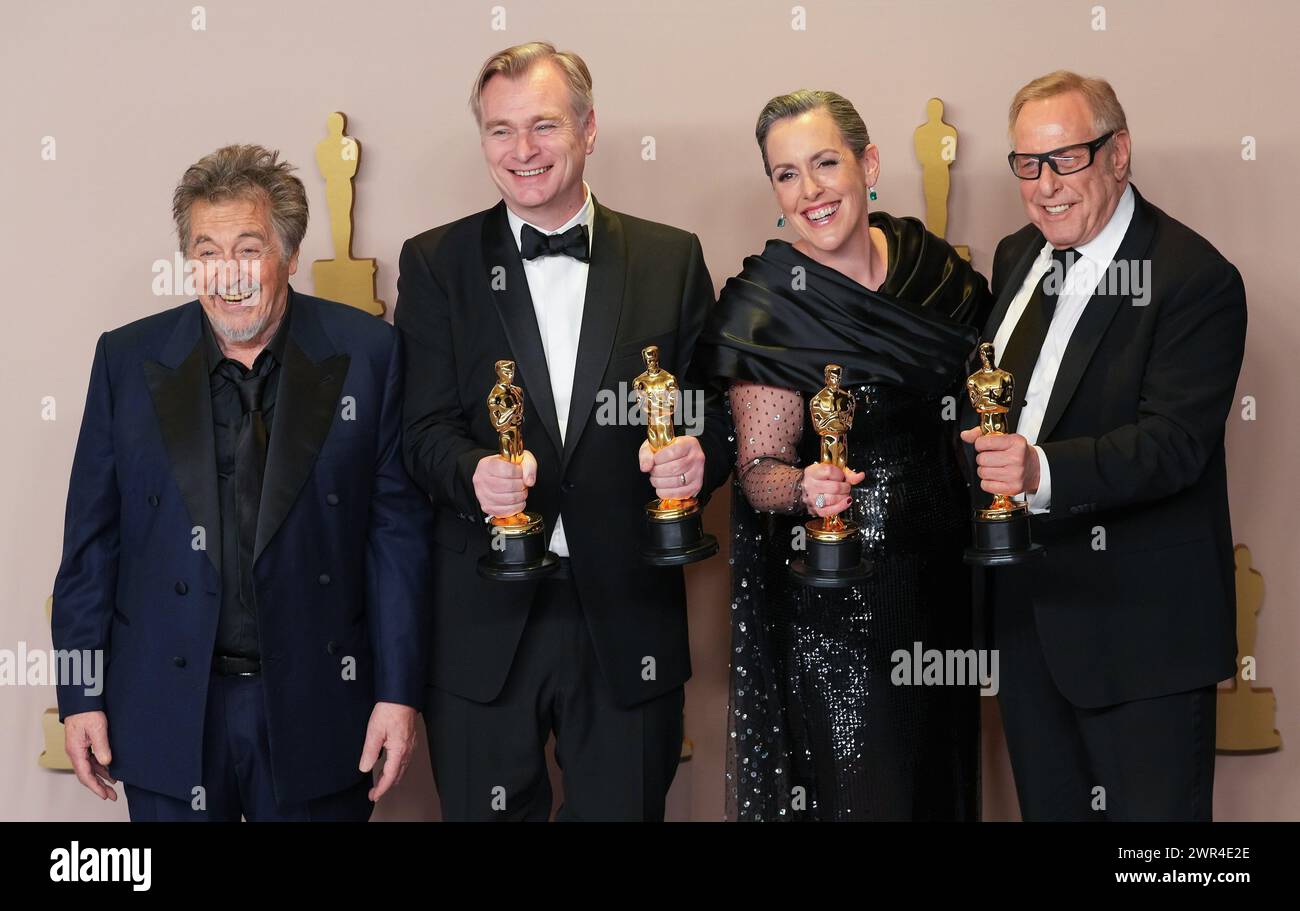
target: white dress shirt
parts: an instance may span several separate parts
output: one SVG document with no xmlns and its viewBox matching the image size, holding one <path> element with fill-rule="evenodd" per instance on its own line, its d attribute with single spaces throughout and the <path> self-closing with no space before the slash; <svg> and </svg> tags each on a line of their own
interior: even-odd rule
<svg viewBox="0 0 1300 911">
<path fill-rule="evenodd" d="M 1027 497 L 1027 503 L 1032 513 L 1048 512 L 1051 504 L 1051 477 L 1047 459 L 1037 439 L 1054 384 L 1072 334 L 1098 284 L 1103 278 L 1128 229 L 1134 210 L 1134 195 L 1131 185 L 1126 187 L 1111 218 L 1094 239 L 1075 248 L 1078 255 L 1065 277 L 1045 338 L 1025 393 L 1025 402 L 1014 430 L 1035 447 L 1039 459 L 1040 479 L 1037 491 Z M 1049 241 L 1042 248 L 1026 275 L 994 337 L 995 357 L 999 364 L 1007 344 L 1030 298 L 1053 262 L 1052 245 Z"/>
<path fill-rule="evenodd" d="M 589 269 L 589 264 L 564 255 L 550 255 L 522 261 L 547 363 L 560 437 L 563 446 L 567 428 Z M 547 236 L 562 233 L 579 224 L 587 225 L 589 244 L 594 245 L 594 208 L 589 188 L 584 181 L 585 200 L 582 208 L 562 226 L 553 230 L 545 230 L 535 225 L 530 225 Z M 561 515 L 557 518 L 548 548 L 561 558 L 569 556 Z M 521 250 L 522 227 L 527 222 L 507 207 L 507 217 L 517 245 Z"/>
</svg>

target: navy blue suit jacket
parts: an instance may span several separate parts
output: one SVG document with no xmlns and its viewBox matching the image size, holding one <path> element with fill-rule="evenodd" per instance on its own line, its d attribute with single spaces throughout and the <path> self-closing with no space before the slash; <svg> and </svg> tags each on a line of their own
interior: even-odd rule
<svg viewBox="0 0 1300 911">
<path fill-rule="evenodd" d="M 272 770 L 279 800 L 302 801 L 355 785 L 368 718 L 376 700 L 421 706 L 431 584 L 428 553 L 433 510 L 403 469 L 400 439 L 402 363 L 396 332 L 384 322 L 351 307 L 290 292 L 293 309 L 270 440 L 256 536 L 254 571 Z M 188 800 L 201 780 L 205 706 L 221 596 L 219 512 L 210 390 L 202 340 L 202 306 L 195 300 L 100 336 L 70 480 L 62 560 L 54 589 L 53 638 L 56 649 L 104 649 L 104 691 L 94 696 L 82 685 L 58 686 L 59 718 L 93 709 L 107 712 L 113 776 L 139 787 Z"/>
</svg>

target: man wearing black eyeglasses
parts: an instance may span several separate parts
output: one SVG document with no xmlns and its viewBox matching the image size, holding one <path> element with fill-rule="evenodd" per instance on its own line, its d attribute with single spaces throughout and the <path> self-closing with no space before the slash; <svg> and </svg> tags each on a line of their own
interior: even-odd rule
<svg viewBox="0 0 1300 911">
<path fill-rule="evenodd" d="M 985 630 L 1001 661 L 1000 702 L 1022 814 L 1025 819 L 1211 819 L 1217 683 L 1236 672 L 1235 591 L 1223 434 L 1243 356 L 1246 325 L 1245 293 L 1239 272 L 1204 239 L 1145 200 L 1130 183 L 1131 140 L 1122 108 L 1108 82 L 1059 71 L 1025 85 L 1012 103 L 1010 162 L 1030 224 L 1000 241 L 994 258 L 992 288 L 997 301 L 983 336 L 994 343 L 998 366 L 1012 373 L 1017 387 L 1006 436 L 983 436 L 969 411 L 962 436 L 971 448 L 981 507 L 991 494 L 1025 495 L 1035 541 L 1045 546 L 1044 558 L 983 572 Z"/>
</svg>

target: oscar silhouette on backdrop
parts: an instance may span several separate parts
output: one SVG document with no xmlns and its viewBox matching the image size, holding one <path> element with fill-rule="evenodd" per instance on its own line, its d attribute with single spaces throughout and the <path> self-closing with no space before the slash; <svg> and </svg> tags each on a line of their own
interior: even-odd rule
<svg viewBox="0 0 1300 911">
<path fill-rule="evenodd" d="M 316 145 L 317 164 L 326 183 L 326 196 L 329 213 L 334 255 L 333 259 L 315 261 L 312 266 L 313 290 L 318 297 L 346 303 L 375 315 L 383 315 L 385 308 L 384 302 L 377 299 L 375 288 L 375 259 L 352 259 L 351 247 L 354 192 L 352 182 L 359 168 L 360 144 L 353 138 L 344 134 L 347 119 L 343 113 L 333 112 L 327 119 L 328 136 Z"/>
<path fill-rule="evenodd" d="M 1261 608 L 1264 595 L 1263 576 L 1253 568 L 1251 551 L 1244 545 L 1238 545 L 1235 550 L 1237 605 L 1238 670 L 1230 686 L 1217 689 L 1218 717 L 1216 748 L 1219 753 L 1244 754 L 1273 752 L 1281 748 L 1281 736 L 1276 727 L 1276 696 L 1271 688 L 1251 686 L 1255 676 L 1254 649 L 1258 633 L 1257 615 Z"/>
<path fill-rule="evenodd" d="M 927 122 L 914 130 L 914 147 L 916 156 L 922 167 L 922 179 L 926 210 L 926 228 L 939 238 L 945 238 L 948 219 L 948 200 L 951 184 L 950 168 L 956 162 L 957 130 L 942 120 L 944 109 L 943 101 L 935 96 L 927 102 Z M 963 260 L 970 261 L 969 247 L 965 245 L 953 245 Z"/>
</svg>

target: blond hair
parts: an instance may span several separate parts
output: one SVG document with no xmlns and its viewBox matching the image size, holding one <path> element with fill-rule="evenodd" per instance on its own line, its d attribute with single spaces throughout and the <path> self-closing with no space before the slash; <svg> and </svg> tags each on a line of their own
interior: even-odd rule
<svg viewBox="0 0 1300 911">
<path fill-rule="evenodd" d="M 548 61 L 554 63 L 562 73 L 569 89 L 571 105 L 578 119 L 583 121 L 594 106 L 591 74 L 585 62 L 576 53 L 559 51 L 549 42 L 531 42 L 511 47 L 492 55 L 482 66 L 472 88 L 469 103 L 477 124 L 482 124 L 482 92 L 488 81 L 498 74 L 510 79 L 516 79 L 524 75 L 537 65 Z"/>
<path fill-rule="evenodd" d="M 1127 131 L 1126 115 L 1113 88 L 1108 81 L 1100 78 L 1085 77 L 1069 70 L 1058 70 L 1033 80 L 1025 85 L 1016 93 L 1009 108 L 1008 133 L 1013 133 L 1016 121 L 1024 106 L 1031 101 L 1043 100 L 1071 92 L 1079 92 L 1084 98 L 1093 114 L 1093 127 L 1098 136 L 1111 132 Z M 1128 176 L 1132 162 L 1123 175 Z"/>
</svg>

